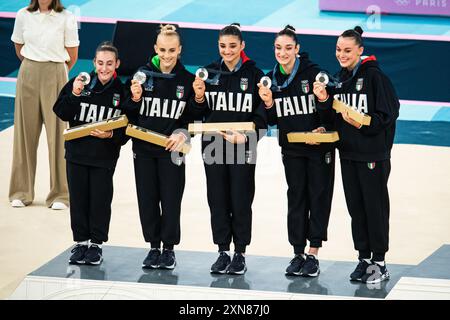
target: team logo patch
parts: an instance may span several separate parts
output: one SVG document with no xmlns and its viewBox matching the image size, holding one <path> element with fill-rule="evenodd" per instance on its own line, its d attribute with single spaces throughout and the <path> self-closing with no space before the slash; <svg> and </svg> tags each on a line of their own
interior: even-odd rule
<svg viewBox="0 0 450 320">
<path fill-rule="evenodd" d="M 325 154 L 325 162 L 326 164 L 330 164 L 332 160 L 331 152 L 329 152 Z"/>
<path fill-rule="evenodd" d="M 356 90 L 359 91 L 363 88 L 363 80 L 364 80 L 363 78 L 359 78 L 356 83 Z"/>
<path fill-rule="evenodd" d="M 113 97 L 112 103 L 114 107 L 118 107 L 120 103 L 120 94 L 114 94 Z"/>
<path fill-rule="evenodd" d="M 184 86 L 177 86 L 176 93 L 177 98 L 180 99 L 184 96 Z"/>
<path fill-rule="evenodd" d="M 369 162 L 371 163 L 367 163 L 368 168 L 371 170 L 375 169 L 376 165 L 376 163 L 374 162 Z"/>
<path fill-rule="evenodd" d="M 301 80 L 302 91 L 304 94 L 308 94 L 310 90 L 309 81 L 307 80 L 303 80 L 302 82 Z"/>
<path fill-rule="evenodd" d="M 242 91 L 246 91 L 248 87 L 248 78 L 241 78 L 240 85 L 240 87 Z"/>
</svg>

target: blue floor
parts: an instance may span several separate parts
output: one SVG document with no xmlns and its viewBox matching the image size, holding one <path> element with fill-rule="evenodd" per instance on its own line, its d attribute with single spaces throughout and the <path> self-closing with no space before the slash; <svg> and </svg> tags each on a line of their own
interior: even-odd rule
<svg viewBox="0 0 450 320">
<path fill-rule="evenodd" d="M 63 2 L 67 8 L 78 15 L 90 17 L 123 19 L 154 20 L 181 22 L 192 22 L 212 24 L 228 24 L 232 22 L 239 22 L 243 25 L 281 28 L 288 23 L 300 29 L 309 29 L 341 31 L 359 25 L 368 31 L 372 32 L 437 35 L 443 35 L 450 36 L 450 18 L 397 15 L 382 15 L 379 28 L 371 24 L 366 14 L 362 13 L 320 12 L 317 0 L 286 0 L 268 1 L 250 0 L 246 1 L 236 0 L 219 1 L 201 0 L 175 0 L 167 1 L 145 0 L 128 0 L 125 5 L 112 5 L 111 0 L 67 0 Z M 26 5 L 23 0 L 10 0 L 0 2 L 0 11 L 15 12 Z"/>
<path fill-rule="evenodd" d="M 84 71 L 91 72 L 93 69 L 93 61 L 89 59 L 78 59 L 76 63 L 69 73 L 69 78 L 75 77 L 77 75 L 81 72 Z M 9 90 L 6 92 L 10 93 L 10 90 L 14 88 L 14 93 L 15 91 L 15 84 L 0 82 L 0 94 L 5 93 L 5 90 Z M 18 74 L 19 69 L 16 69 L 16 70 L 12 72 L 5 76 L 5 77 L 16 78 Z"/>
<path fill-rule="evenodd" d="M 3 97 L 0 96 L 0 132 L 5 129 L 13 125 L 14 121 L 14 100 L 13 98 Z"/>
<path fill-rule="evenodd" d="M 450 122 L 445 121 L 397 121 L 397 128 L 394 142 L 400 144 L 415 144 L 450 147 Z"/>
<path fill-rule="evenodd" d="M 427 278 L 442 279 L 450 279 L 450 269 L 449 265 L 450 259 L 450 245 L 443 245 L 429 257 L 414 268 L 409 271 L 407 275 L 409 277 Z"/>
</svg>

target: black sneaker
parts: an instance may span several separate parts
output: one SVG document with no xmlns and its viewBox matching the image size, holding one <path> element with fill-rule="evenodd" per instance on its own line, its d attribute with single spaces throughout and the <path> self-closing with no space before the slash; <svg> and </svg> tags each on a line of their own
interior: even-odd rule
<svg viewBox="0 0 450 320">
<path fill-rule="evenodd" d="M 69 259 L 69 263 L 72 264 L 83 264 L 85 263 L 84 259 L 86 251 L 88 250 L 88 246 L 87 245 L 77 244 L 71 251 L 71 253 L 73 253 Z"/>
<path fill-rule="evenodd" d="M 367 269 L 370 265 L 369 263 L 362 259 L 360 259 L 358 264 L 354 271 L 351 273 L 350 278 L 351 281 L 361 281 L 362 277 L 367 273 Z"/>
<path fill-rule="evenodd" d="M 382 266 L 372 262 L 367 269 L 367 272 L 362 276 L 361 281 L 361 282 L 370 284 L 374 284 L 379 283 L 390 278 L 390 274 L 388 270 L 387 269 L 386 265 Z"/>
<path fill-rule="evenodd" d="M 146 268 L 155 269 L 159 268 L 159 258 L 161 254 L 160 249 L 156 248 L 152 248 L 149 252 L 147 256 L 144 260 L 142 264 L 142 268 Z"/>
<path fill-rule="evenodd" d="M 222 251 L 219 254 L 219 256 L 214 264 L 211 266 L 210 273 L 215 274 L 225 274 L 231 262 L 231 258 L 230 257 L 226 252 Z"/>
<path fill-rule="evenodd" d="M 300 255 L 295 255 L 295 257 L 290 261 L 289 265 L 286 269 L 285 274 L 289 276 L 297 276 L 301 274 L 301 269 L 303 266 L 305 262 L 305 259 Z"/>
<path fill-rule="evenodd" d="M 173 250 L 170 250 L 164 249 L 162 253 L 159 258 L 158 264 L 160 269 L 175 269 L 173 268 L 177 265 L 176 264 L 175 254 Z"/>
<path fill-rule="evenodd" d="M 84 262 L 85 260 L 85 264 L 90 265 L 99 265 L 102 261 L 103 260 L 102 255 L 102 250 L 99 246 L 95 244 L 91 244 L 87 250 L 86 252 Z"/>
<path fill-rule="evenodd" d="M 305 262 L 301 270 L 301 275 L 305 277 L 317 277 L 320 273 L 319 261 L 312 255 L 305 254 L 306 257 Z"/>
<path fill-rule="evenodd" d="M 236 275 L 240 275 L 245 273 L 247 269 L 244 255 L 241 253 L 235 253 L 226 273 Z"/>
</svg>

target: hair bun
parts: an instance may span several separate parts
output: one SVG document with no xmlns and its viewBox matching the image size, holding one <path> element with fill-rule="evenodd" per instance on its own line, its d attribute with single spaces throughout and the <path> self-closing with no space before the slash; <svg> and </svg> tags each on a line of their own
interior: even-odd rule
<svg viewBox="0 0 450 320">
<path fill-rule="evenodd" d="M 355 31 L 361 35 L 363 34 L 363 30 L 360 26 L 356 26 L 354 29 Z"/>
<path fill-rule="evenodd" d="M 229 25 L 237 28 L 240 30 L 241 30 L 241 26 L 240 23 L 236 23 L 236 22 Z"/>
<path fill-rule="evenodd" d="M 284 29 L 287 30 L 291 31 L 295 33 L 296 29 L 292 26 L 290 25 L 286 25 Z"/>
<path fill-rule="evenodd" d="M 168 25 L 161 25 L 160 27 L 160 31 L 163 32 L 174 32 L 176 31 L 176 27 L 175 26 L 171 24 L 166 24 Z"/>
</svg>

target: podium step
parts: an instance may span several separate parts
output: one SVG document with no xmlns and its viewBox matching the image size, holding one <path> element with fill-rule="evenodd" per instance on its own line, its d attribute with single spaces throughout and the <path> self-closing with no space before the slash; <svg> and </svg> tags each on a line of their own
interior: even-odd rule
<svg viewBox="0 0 450 320">
<path fill-rule="evenodd" d="M 104 262 L 99 266 L 69 265 L 70 248 L 28 275 L 9 299 L 226 299 L 336 299 L 369 298 L 384 299 L 401 277 L 407 274 L 414 266 L 408 265 L 388 264 L 392 279 L 376 285 L 349 282 L 349 275 L 355 267 L 355 262 L 332 261 L 320 260 L 321 275 L 315 278 L 288 277 L 283 273 L 291 258 L 283 257 L 257 256 L 247 255 L 246 260 L 248 270 L 246 274 L 238 276 L 228 275 L 211 275 L 208 269 L 218 256 L 213 252 L 176 251 L 177 265 L 174 270 L 145 270 L 140 267 L 148 249 L 113 246 L 103 246 Z"/>
</svg>

